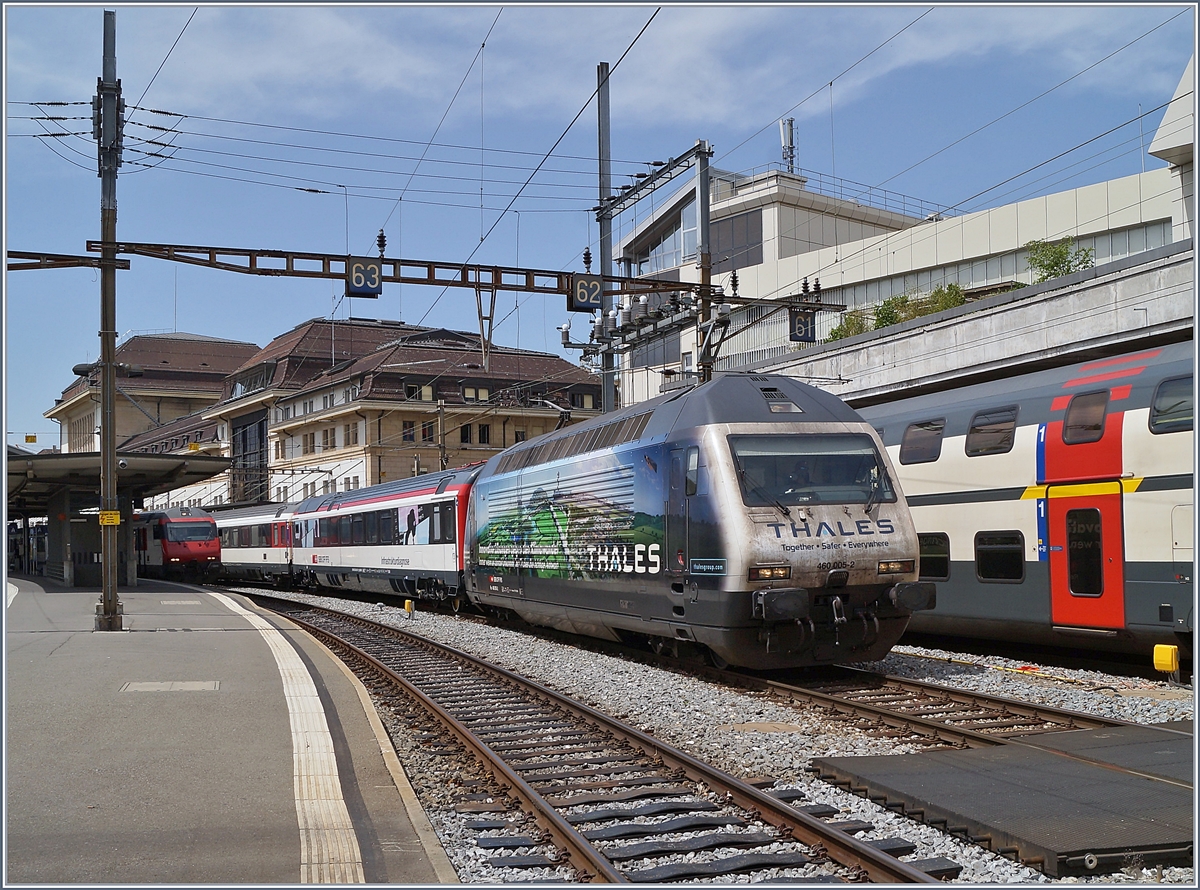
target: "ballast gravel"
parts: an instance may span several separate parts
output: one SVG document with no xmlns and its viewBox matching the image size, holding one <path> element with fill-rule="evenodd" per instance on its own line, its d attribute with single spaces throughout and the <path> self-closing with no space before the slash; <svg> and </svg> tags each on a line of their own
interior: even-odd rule
<svg viewBox="0 0 1200 890">
<path fill-rule="evenodd" d="M 802 789 L 808 803 L 836 806 L 840 818 L 872 822 L 874 830 L 855 835 L 861 839 L 904 837 L 918 848 L 904 860 L 944 857 L 964 867 L 953 883 L 1163 883 L 1195 885 L 1194 868 L 1141 868 L 1135 863 L 1106 876 L 1055 879 L 814 778 L 804 770 L 812 758 L 915 753 L 921 748 L 867 736 L 846 724 L 776 703 L 762 695 L 726 689 L 706 681 L 512 631 L 433 612 L 408 613 L 398 608 L 291 592 L 288 597 L 391 624 L 489 660 L 619 718 L 736 776 L 774 776 L 777 787 Z M 899 645 L 883 660 L 863 666 L 890 674 L 1146 724 L 1194 719 L 1193 688 L 1094 672 L 1040 666 L 993 656 L 984 657 Z M 482 850 L 474 841 L 482 835 L 537 833 L 537 828 L 514 821 L 514 830 L 480 832 L 466 826 L 482 817 L 454 812 L 467 790 L 487 793 L 487 784 L 467 754 L 431 755 L 404 721 L 385 708 L 380 709 L 402 764 L 463 883 L 540 883 L 578 880 L 570 868 L 515 869 L 488 864 L 490 859 L 509 854 L 554 854 L 551 845 L 510 850 Z M 802 880 L 818 874 L 811 866 L 755 875 L 754 880 Z M 714 883 L 747 883 L 750 879 L 733 876 Z M 481 782 L 465 789 L 463 780 Z M 519 820 L 518 812 L 501 818 Z"/>
</svg>

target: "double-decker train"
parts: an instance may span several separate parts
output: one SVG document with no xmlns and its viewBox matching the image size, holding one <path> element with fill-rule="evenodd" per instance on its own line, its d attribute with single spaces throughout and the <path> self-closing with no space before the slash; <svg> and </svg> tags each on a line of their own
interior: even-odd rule
<svg viewBox="0 0 1200 890">
<path fill-rule="evenodd" d="M 1086 649 L 1149 654 L 1155 644 L 1178 645 L 1185 659 L 1190 657 L 1194 624 L 1194 517 L 1193 345 L 1190 340 L 858 409 L 879 431 L 895 466 L 920 536 L 920 577 L 937 583 L 937 608 L 913 615 L 912 631 Z"/>
<path fill-rule="evenodd" d="M 215 521 L 209 513 L 196 507 L 176 507 L 171 509 L 134 513 L 133 520 L 134 545 L 139 576 L 162 577 L 189 577 L 203 579 L 215 574 L 220 566 L 221 550 Z"/>
<path fill-rule="evenodd" d="M 883 656 L 900 637 L 914 612 L 934 605 L 935 585 L 917 578 L 918 540 L 893 468 L 874 429 L 837 398 L 786 377 L 728 373 L 693 389 L 681 390 L 515 445 L 482 464 L 305 500 L 298 504 L 229 512 L 218 518 L 224 549 L 227 573 L 284 576 L 322 587 L 461 601 L 581 635 L 648 643 L 657 650 L 705 652 L 715 663 L 764 668 L 872 660 Z"/>
</svg>

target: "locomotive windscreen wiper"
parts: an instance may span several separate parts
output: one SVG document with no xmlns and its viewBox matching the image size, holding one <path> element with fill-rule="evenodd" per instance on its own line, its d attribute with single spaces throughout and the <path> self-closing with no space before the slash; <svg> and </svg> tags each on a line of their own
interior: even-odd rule
<svg viewBox="0 0 1200 890">
<path fill-rule="evenodd" d="M 744 468 L 741 463 L 740 457 L 735 454 L 735 459 L 737 466 L 738 477 L 747 488 L 752 492 L 758 493 L 761 497 L 779 510 L 784 516 L 790 520 L 790 512 L 788 508 L 759 485 L 748 480 Z"/>
</svg>

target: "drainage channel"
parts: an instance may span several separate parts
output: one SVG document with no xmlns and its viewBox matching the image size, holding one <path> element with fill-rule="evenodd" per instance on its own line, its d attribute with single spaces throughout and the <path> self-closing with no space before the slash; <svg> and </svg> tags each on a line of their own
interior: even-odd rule
<svg viewBox="0 0 1200 890">
<path fill-rule="evenodd" d="M 957 875 L 959 866 L 942 858 L 908 863 L 897 858 L 914 852 L 904 840 L 858 841 L 851 833 L 873 827 L 868 823 L 827 821 L 835 812 L 788 792 L 749 784 L 591 708 L 480 659 L 394 628 L 315 607 L 255 596 L 256 601 L 283 614 L 318 637 L 360 673 L 367 673 L 377 697 L 404 695 L 432 714 L 440 730 L 425 737 L 427 745 L 463 746 L 490 772 L 495 789 L 468 796 L 457 806 L 460 813 L 470 814 L 480 848 L 496 852 L 493 865 L 520 869 L 570 866 L 580 879 L 617 883 L 660 883 L 745 875 L 752 881 L 925 883 Z"/>
</svg>

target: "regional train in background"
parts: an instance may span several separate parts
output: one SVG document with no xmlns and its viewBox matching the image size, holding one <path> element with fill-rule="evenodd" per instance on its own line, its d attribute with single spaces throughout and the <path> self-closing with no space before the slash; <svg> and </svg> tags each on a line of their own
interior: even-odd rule
<svg viewBox="0 0 1200 890">
<path fill-rule="evenodd" d="M 1185 660 L 1190 658 L 1194 625 L 1193 476 L 1196 457 L 1193 424 L 1193 345 L 1191 340 L 857 409 L 879 431 L 896 468 L 920 536 L 920 578 L 937 583 L 937 608 L 915 614 L 909 628 L 916 632 L 1150 655 L 1155 644 L 1178 645 Z"/>
<path fill-rule="evenodd" d="M 166 510 L 135 512 L 132 521 L 138 574 L 143 577 L 178 578 L 204 580 L 215 576 L 220 566 L 221 550 L 215 521 L 209 513 L 197 507 L 175 507 Z"/>
<path fill-rule="evenodd" d="M 657 651 L 704 653 L 716 664 L 770 668 L 880 659 L 897 642 L 915 612 L 934 606 L 935 585 L 917 579 L 918 538 L 894 469 L 875 430 L 842 401 L 791 378 L 728 372 L 701 386 L 671 393 L 517 444 L 481 464 L 283 504 L 218 513 L 224 572 L 235 577 L 463 603 L 576 634 L 651 645 Z"/>
</svg>

